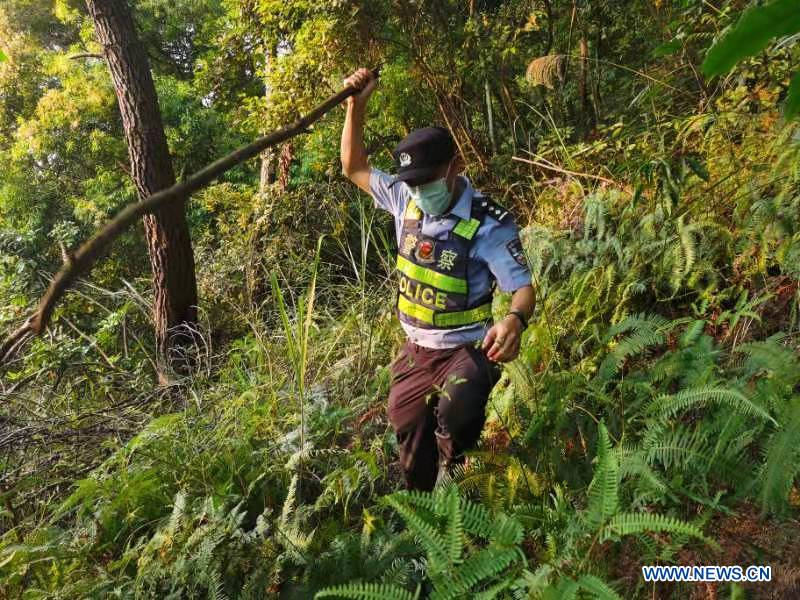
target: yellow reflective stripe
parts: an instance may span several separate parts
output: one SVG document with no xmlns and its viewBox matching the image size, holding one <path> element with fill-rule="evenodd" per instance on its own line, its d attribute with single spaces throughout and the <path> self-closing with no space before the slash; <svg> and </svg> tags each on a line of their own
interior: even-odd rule
<svg viewBox="0 0 800 600">
<path fill-rule="evenodd" d="M 413 303 L 400 293 L 398 301 L 398 309 L 405 314 L 427 323 L 432 324 L 434 323 L 434 313 L 432 310 L 420 305 Z"/>
<path fill-rule="evenodd" d="M 425 283 L 436 288 L 444 291 L 463 294 L 467 294 L 467 284 L 466 280 L 443 274 L 414 264 L 398 253 L 396 266 L 401 272 L 415 280 Z"/>
<path fill-rule="evenodd" d="M 404 214 L 404 218 L 412 220 L 419 220 L 423 217 L 421 211 L 417 206 L 413 198 L 411 198 L 407 206 L 406 210 Z"/>
<path fill-rule="evenodd" d="M 476 219 L 473 218 L 468 221 L 459 220 L 458 224 L 454 227 L 453 232 L 467 239 L 472 239 L 480 226 L 480 222 Z"/>
<path fill-rule="evenodd" d="M 466 325 L 483 321 L 492 317 L 492 306 L 490 302 L 466 311 L 437 313 L 423 306 L 414 303 L 408 300 L 404 295 L 400 294 L 398 298 L 398 309 L 403 313 L 424 322 L 432 325 L 445 326 L 451 326 Z"/>
<path fill-rule="evenodd" d="M 441 326 L 448 326 L 465 325 L 478 322 L 483 321 L 492 317 L 492 304 L 490 302 L 466 311 L 438 313 L 434 317 L 434 324 Z"/>
</svg>

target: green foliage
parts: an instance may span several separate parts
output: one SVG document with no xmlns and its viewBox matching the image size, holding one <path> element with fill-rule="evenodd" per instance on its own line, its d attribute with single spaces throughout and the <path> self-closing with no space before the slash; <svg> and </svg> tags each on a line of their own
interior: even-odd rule
<svg viewBox="0 0 800 600">
<path fill-rule="evenodd" d="M 384 497 L 382 501 L 393 508 L 403 519 L 409 531 L 420 544 L 425 553 L 425 571 L 432 584 L 430 598 L 461 598 L 466 595 L 478 597 L 492 597 L 511 584 L 513 571 L 508 569 L 525 558 L 519 546 L 523 535 L 522 527 L 514 518 L 501 513 L 491 516 L 481 507 L 462 498 L 453 484 L 430 493 L 401 491 Z M 318 592 L 315 598 L 335 596 L 350 598 L 374 598 L 377 591 L 383 591 L 391 597 L 404 598 L 418 597 L 401 588 L 372 584 L 353 583 L 345 585 L 327 588 Z M 487 545 L 473 551 L 475 542 L 481 540 Z"/>
<path fill-rule="evenodd" d="M 588 490 L 588 505 L 585 513 L 587 524 L 598 532 L 600 540 L 652 531 L 689 535 L 700 539 L 712 546 L 717 548 L 717 543 L 705 536 L 696 526 L 664 515 L 645 513 L 619 513 L 619 469 L 616 456 L 612 449 L 606 427 L 601 423 L 598 429 L 597 463 L 592 481 Z"/>
<path fill-rule="evenodd" d="M 705 542 L 718 550 L 720 546 L 714 541 L 706 537 L 698 527 L 664 515 L 652 514 L 632 514 L 622 513 L 616 515 L 607 523 L 601 539 L 607 539 L 613 536 L 633 535 L 645 532 L 662 532 L 695 537 Z"/>
<path fill-rule="evenodd" d="M 789 86 L 786 100 L 785 109 L 786 118 L 791 119 L 800 114 L 800 72 L 796 72 L 792 77 Z"/>
<path fill-rule="evenodd" d="M 609 518 L 617 513 L 619 506 L 618 492 L 619 482 L 619 468 L 616 457 L 612 452 L 611 446 L 606 427 L 601 423 L 599 427 L 597 450 L 597 463 L 594 476 L 588 490 L 588 510 L 587 517 L 590 524 L 596 526 L 606 522 Z"/>
<path fill-rule="evenodd" d="M 154 382 L 149 267 L 139 228 L 121 239 L 90 277 L 67 295 L 46 335 L 29 343 L 0 381 L 0 588 L 11 597 L 378 598 L 646 598 L 653 591 L 640 581 L 640 564 L 716 563 L 721 549 L 741 564 L 758 564 L 756 529 L 769 536 L 774 568 L 794 568 L 778 547 L 781 538 L 796 536 L 800 436 L 798 327 L 800 323 L 800 149 L 792 116 L 799 97 L 793 14 L 772 28 L 766 18 L 789 5 L 773 0 L 736 13 L 736 3 L 715 8 L 708 2 L 557 3 L 521 1 L 419 2 L 150 0 L 135 3 L 137 25 L 148 50 L 176 173 L 184 176 L 256 135 L 281 126 L 334 90 L 354 67 L 382 65 L 381 80 L 369 107 L 365 138 L 373 165 L 390 170 L 394 144 L 413 127 L 439 123 L 452 128 L 472 181 L 514 210 L 537 291 L 537 307 L 520 349 L 491 396 L 482 445 L 434 493 L 399 492 L 396 443 L 385 417 L 391 357 L 403 335 L 392 314 L 393 225 L 341 176 L 338 152 L 343 111 L 333 111 L 290 145 L 238 168 L 187 202 L 201 298 L 197 365 L 193 372 L 162 387 Z M 0 37 L 7 60 L 0 62 L 0 325 L 8 329 L 20 323 L 68 252 L 122 206 L 134 200 L 113 87 L 104 61 L 85 55 L 101 52 L 81 2 L 6 0 L 0 7 Z M 707 63 L 730 74 L 710 87 L 695 74 L 709 45 Z M 693 591 L 676 584 L 671 597 L 687 598 Z"/>
<path fill-rule="evenodd" d="M 560 598 L 574 598 L 578 591 L 583 590 L 589 593 L 595 598 L 599 600 L 617 600 L 621 597 L 603 581 L 597 577 L 592 575 L 583 575 L 575 581 L 565 579 L 559 591 L 561 592 Z"/>
<path fill-rule="evenodd" d="M 389 584 L 353 583 L 322 590 L 313 597 L 318 598 L 351 598 L 357 600 L 414 600 L 418 597 L 418 593 L 414 594 L 402 588 Z"/>
<path fill-rule="evenodd" d="M 792 34 L 800 30 L 800 15 L 798 15 L 796 4 L 789 0 L 772 0 L 765 3 L 748 7 L 737 22 L 709 51 L 702 65 L 703 71 L 708 75 L 717 75 L 727 73 L 740 61 L 765 49 L 773 38 Z"/>
<path fill-rule="evenodd" d="M 707 75 L 720 75 L 728 72 L 740 61 L 764 50 L 773 38 L 796 34 L 800 29 L 800 18 L 796 3 L 791 0 L 772 0 L 763 4 L 752 6 L 745 10 L 738 22 L 718 41 L 710 48 L 702 66 L 703 72 Z M 790 119 L 796 116 L 800 108 L 800 100 L 798 74 L 794 74 L 790 84 L 786 104 L 786 117 Z"/>
<path fill-rule="evenodd" d="M 766 456 L 762 469 L 762 487 L 761 496 L 762 510 L 767 511 L 782 512 L 785 508 L 790 490 L 800 470 L 800 463 L 798 459 L 798 440 L 800 436 L 800 404 L 795 397 L 786 410 L 785 420 L 769 439 L 764 448 Z"/>
<path fill-rule="evenodd" d="M 641 355 L 648 347 L 662 344 L 666 338 L 666 334 L 676 325 L 657 315 L 632 315 L 624 319 L 619 323 L 611 327 L 606 336 L 607 341 L 620 334 L 631 331 L 628 335 L 617 342 L 613 349 L 602 362 L 598 371 L 598 377 L 602 380 L 608 380 L 618 371 L 622 364 L 628 357 Z"/>
<path fill-rule="evenodd" d="M 705 386 L 705 387 L 682 390 L 675 395 L 663 395 L 653 400 L 646 410 L 651 413 L 657 413 L 663 416 L 670 416 L 691 407 L 712 402 L 728 405 L 731 409 L 736 410 L 748 415 L 755 415 L 767 420 L 775 422 L 765 409 L 755 404 L 738 390 Z"/>
</svg>

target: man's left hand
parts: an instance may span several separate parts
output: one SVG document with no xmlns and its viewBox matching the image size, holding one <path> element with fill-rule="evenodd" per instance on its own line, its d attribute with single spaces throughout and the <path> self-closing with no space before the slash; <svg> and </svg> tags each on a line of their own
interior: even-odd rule
<svg viewBox="0 0 800 600">
<path fill-rule="evenodd" d="M 482 348 L 492 362 L 508 362 L 515 359 L 519 353 L 522 329 L 522 325 L 517 317 L 511 314 L 492 326 L 483 341 Z"/>
</svg>

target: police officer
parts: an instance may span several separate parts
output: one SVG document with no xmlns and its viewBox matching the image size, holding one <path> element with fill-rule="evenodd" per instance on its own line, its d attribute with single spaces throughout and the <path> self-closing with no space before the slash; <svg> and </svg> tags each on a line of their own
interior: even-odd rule
<svg viewBox="0 0 800 600">
<path fill-rule="evenodd" d="M 500 376 L 500 362 L 512 361 L 519 353 L 520 337 L 534 308 L 534 293 L 514 218 L 504 209 L 474 189 L 466 177 L 459 175 L 465 165 L 448 130 L 434 126 L 412 131 L 393 151 L 396 167 L 395 178 L 369 165 L 363 138 L 365 107 L 377 81 L 368 69 L 361 68 L 343 82 L 361 91 L 349 98 L 341 142 L 342 172 L 362 190 L 372 195 L 377 206 L 393 214 L 398 244 L 397 271 L 398 280 L 397 313 L 408 339 L 391 365 L 392 382 L 387 413 L 396 435 L 401 464 L 407 489 L 431 490 L 442 475 L 464 460 L 464 451 L 475 446 L 483 428 L 488 395 Z M 504 292 L 513 292 L 510 309 L 503 319 L 492 324 L 491 301 L 495 284 Z"/>
</svg>

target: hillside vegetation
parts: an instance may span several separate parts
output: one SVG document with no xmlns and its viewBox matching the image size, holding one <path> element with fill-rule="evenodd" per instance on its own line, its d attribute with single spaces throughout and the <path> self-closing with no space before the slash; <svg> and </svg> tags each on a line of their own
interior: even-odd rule
<svg viewBox="0 0 800 600">
<path fill-rule="evenodd" d="M 770 2 L 771 26 L 735 28 L 750 3 L 738 0 L 475 0 L 465 1 L 142 0 L 130 3 L 151 64 L 175 171 L 180 179 L 257 136 L 290 122 L 327 96 L 358 66 L 381 67 L 380 83 L 370 103 L 365 140 L 375 166 L 391 172 L 391 149 L 411 129 L 436 123 L 452 129 L 475 186 L 515 213 L 538 296 L 518 359 L 508 364 L 490 399 L 483 438 L 465 466 L 432 493 L 404 492 L 386 405 L 390 363 L 404 336 L 393 311 L 395 242 L 391 218 L 342 176 L 338 152 L 344 110 L 336 108 L 302 136 L 237 167 L 186 203 L 200 295 L 198 329 L 188 369 L 157 382 L 149 264 L 141 225 L 125 233 L 95 268 L 67 293 L 44 334 L 27 342 L 0 371 L 0 599 L 87 598 L 637 599 L 800 598 L 800 154 L 797 10 L 782 0 Z M 76 0 L 3 0 L 0 17 L 0 330 L 12 330 L 28 314 L 67 254 L 124 206 L 136 201 L 114 89 L 86 8 Z M 641 565 L 772 565 L 770 583 L 644 583 Z M 704 59 L 726 33 L 740 35 L 722 55 L 714 75 Z M 494 308 L 499 317 L 510 299 L 499 293 Z"/>
</svg>

